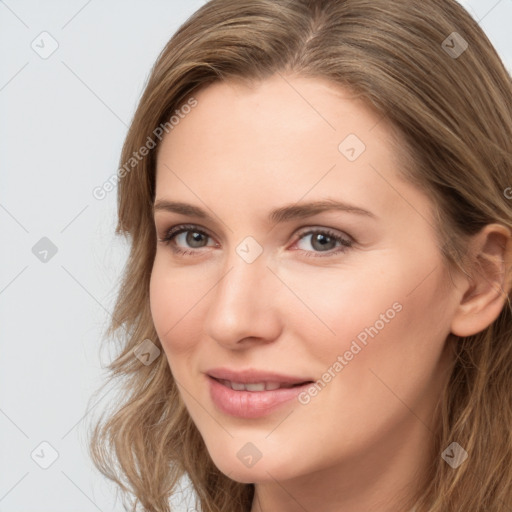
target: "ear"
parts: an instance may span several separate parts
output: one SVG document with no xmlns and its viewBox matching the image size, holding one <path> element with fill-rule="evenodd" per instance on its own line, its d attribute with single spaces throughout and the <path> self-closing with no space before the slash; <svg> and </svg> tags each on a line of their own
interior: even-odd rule
<svg viewBox="0 0 512 512">
<path fill-rule="evenodd" d="M 473 237 L 469 245 L 470 263 L 469 275 L 463 280 L 465 288 L 461 290 L 460 302 L 457 307 L 451 325 L 451 332 L 460 337 L 466 337 L 482 331 L 490 325 L 499 315 L 508 299 L 508 294 L 511 288 L 512 248 L 512 232 L 501 224 L 489 224 Z"/>
</svg>

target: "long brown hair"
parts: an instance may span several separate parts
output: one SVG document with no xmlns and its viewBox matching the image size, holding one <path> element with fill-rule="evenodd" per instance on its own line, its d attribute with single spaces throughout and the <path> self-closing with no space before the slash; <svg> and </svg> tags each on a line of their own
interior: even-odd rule
<svg viewBox="0 0 512 512">
<path fill-rule="evenodd" d="M 139 502 L 146 511 L 170 512 L 169 500 L 182 476 L 190 479 L 203 512 L 231 512 L 250 511 L 255 486 L 230 480 L 216 468 L 182 401 L 164 355 L 146 366 L 133 353 L 146 338 L 161 348 L 152 321 L 149 306 L 149 282 L 157 243 L 152 212 L 155 189 L 155 164 L 159 145 L 158 126 L 171 131 L 170 117 L 192 99 L 195 92 L 213 82 L 232 79 L 262 80 L 278 72 L 329 80 L 358 94 L 397 130 L 402 174 L 429 194 L 436 208 L 440 247 L 448 265 L 462 265 L 467 239 L 489 223 L 498 222 L 512 230 L 512 200 L 503 192 L 512 185 L 512 80 L 490 42 L 475 20 L 453 0 L 211 0 L 191 16 L 173 36 L 156 61 L 131 124 L 122 150 L 118 189 L 118 222 L 116 232 L 130 239 L 131 249 L 106 337 L 118 337 L 122 348 L 108 367 L 111 382 L 119 383 L 122 392 L 105 419 L 102 415 L 91 434 L 90 454 L 100 472 L 119 485 L 125 497 L 133 497 L 133 511 Z M 450 381 L 440 401 L 441 421 L 435 437 L 436 454 L 431 462 L 429 484 L 414 501 L 417 512 L 445 512 L 450 511 L 501 512 L 512 506 L 512 310 L 509 299 L 496 321 L 479 334 L 456 340 L 456 356 Z M 439 455 L 454 440 L 470 454 L 470 460 L 454 471 Z M 126 168 L 134 153 L 147 145 L 150 138 L 158 147 Z"/>
</svg>

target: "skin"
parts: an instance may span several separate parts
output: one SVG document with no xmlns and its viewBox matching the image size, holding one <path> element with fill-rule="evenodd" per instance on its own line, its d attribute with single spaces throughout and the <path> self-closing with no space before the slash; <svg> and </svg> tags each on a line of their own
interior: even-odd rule
<svg viewBox="0 0 512 512">
<path fill-rule="evenodd" d="M 170 228 L 187 222 L 208 233 L 194 245 L 193 233 L 177 235 L 173 244 L 195 254 L 181 255 L 172 252 L 173 243 L 158 242 L 150 286 L 151 311 L 156 329 L 185 404 L 216 466 L 233 480 L 257 484 L 252 512 L 317 510 L 320 502 L 323 512 L 397 512 L 399 499 L 407 496 L 423 483 L 438 419 L 434 409 L 448 377 L 452 358 L 448 334 L 466 326 L 465 317 L 471 317 L 474 323 L 468 330 L 482 330 L 499 313 L 500 299 L 496 299 L 476 323 L 474 308 L 460 306 L 470 287 L 465 276 L 447 270 L 440 254 L 432 219 L 432 203 L 425 194 L 401 178 L 388 123 L 342 88 L 319 79 L 275 76 L 250 86 L 235 82 L 216 83 L 194 94 L 199 104 L 163 139 L 157 158 L 156 200 L 182 201 L 207 210 L 212 220 L 160 210 L 154 212 L 157 237 L 162 239 Z M 229 416 L 218 410 L 210 398 L 206 370 L 216 367 L 257 368 L 319 380 L 357 336 L 397 303 L 402 307 L 306 406 L 294 400 L 263 418 L 245 419 Z M 333 210 L 272 225 L 266 218 L 271 210 L 285 205 L 321 200 L 329 197 L 370 211 L 373 216 Z M 327 229 L 354 243 L 335 255 L 339 244 L 331 240 L 323 251 L 317 235 L 302 235 L 308 228 Z M 356 134 L 367 148 L 355 161 L 350 161 L 337 148 L 348 134 Z M 250 264 L 234 250 L 248 236 L 253 237 L 264 251 Z M 251 468 L 242 464 L 236 454 L 249 441 L 263 454 Z"/>
</svg>

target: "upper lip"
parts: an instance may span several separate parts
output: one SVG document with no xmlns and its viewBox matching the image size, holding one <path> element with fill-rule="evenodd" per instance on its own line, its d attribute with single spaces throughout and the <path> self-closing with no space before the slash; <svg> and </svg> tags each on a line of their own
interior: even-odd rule
<svg viewBox="0 0 512 512">
<path fill-rule="evenodd" d="M 204 372 L 208 375 L 214 378 L 239 383 L 250 384 L 250 383 L 273 382 L 291 384 L 310 382 L 314 380 L 307 377 L 299 377 L 254 369 L 239 370 L 237 371 L 226 368 L 215 368 Z"/>
</svg>

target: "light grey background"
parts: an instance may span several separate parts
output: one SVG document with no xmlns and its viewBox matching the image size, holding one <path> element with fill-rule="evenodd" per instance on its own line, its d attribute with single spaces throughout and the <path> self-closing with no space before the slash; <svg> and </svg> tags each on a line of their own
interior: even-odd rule
<svg viewBox="0 0 512 512">
<path fill-rule="evenodd" d="M 57 512 L 122 510 L 121 502 L 116 500 L 116 489 L 97 472 L 86 454 L 85 418 L 101 409 L 101 401 L 87 412 L 88 399 L 103 381 L 101 363 L 106 363 L 109 353 L 99 351 L 101 338 L 108 321 L 128 247 L 123 240 L 114 238 L 116 190 L 109 192 L 103 200 L 94 199 L 92 191 L 116 172 L 123 140 L 149 72 L 160 50 L 183 21 L 204 3 L 200 0 L 114 0 L 32 1 L 0 0 L 0 157 L 1 164 L 0 225 L 3 249 L 0 256 L 0 512 Z M 473 0 L 462 2 L 479 22 L 512 72 L 512 0 Z M 54 256 L 44 244 L 42 237 L 47 237 L 58 250 Z M 52 461 L 53 449 L 59 457 L 46 470 L 39 466 Z M 57 42 L 59 48 L 46 59 L 39 55 L 50 51 Z M 189 510 L 184 503 L 178 510 Z"/>
</svg>

